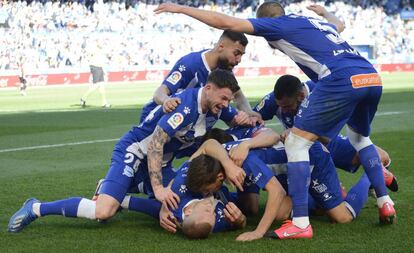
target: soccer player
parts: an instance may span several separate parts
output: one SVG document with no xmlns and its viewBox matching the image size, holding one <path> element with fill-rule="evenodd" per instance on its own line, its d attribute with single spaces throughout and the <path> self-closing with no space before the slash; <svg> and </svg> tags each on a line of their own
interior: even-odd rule
<svg viewBox="0 0 414 253">
<path fill-rule="evenodd" d="M 382 92 L 382 84 L 381 79 L 374 67 L 344 40 L 339 36 L 337 24 L 326 23 L 317 19 L 291 14 L 286 16 L 284 8 L 277 2 L 269 1 L 259 5 L 254 19 L 241 19 L 214 12 L 168 3 L 161 4 L 153 12 L 158 13 L 168 12 L 185 14 L 216 28 L 235 31 L 264 37 L 271 47 L 280 50 L 292 59 L 316 85 L 307 102 L 302 104 L 296 117 L 294 125 L 285 141 L 286 152 L 288 156 L 288 170 L 289 194 L 292 198 L 293 206 L 293 221 L 291 225 L 281 227 L 279 233 L 290 231 L 283 239 L 310 237 L 306 236 L 311 230 L 308 213 L 308 183 L 310 179 L 309 156 L 309 149 L 319 137 L 334 138 L 347 123 L 347 135 L 351 143 L 358 152 L 361 162 L 376 193 L 380 222 L 390 224 L 395 221 L 396 215 L 393 202 L 389 196 L 384 181 L 380 159 L 374 145 L 369 137 L 370 131 L 370 125 L 374 117 Z"/>
<path fill-rule="evenodd" d="M 266 95 L 254 108 L 254 110 L 261 114 L 263 120 L 271 120 L 275 115 L 287 130 L 294 126 L 294 119 L 300 107 L 301 103 L 305 103 L 315 86 L 315 82 L 309 81 L 302 83 L 296 76 L 288 75 L 282 76 L 276 81 L 273 92 Z M 356 172 L 361 164 L 359 157 L 357 152 L 350 142 L 348 137 L 337 135 L 332 140 L 328 140 L 329 142 L 326 146 L 330 152 L 334 163 L 336 167 L 352 173 Z M 386 168 L 390 166 L 391 160 L 387 152 L 379 147 L 376 146 L 377 151 L 381 159 L 383 172 L 386 185 L 390 190 L 394 192 L 398 190 L 398 184 L 396 179 L 392 173 Z M 282 139 L 284 138 L 286 134 L 282 134 Z"/>
<path fill-rule="evenodd" d="M 26 72 L 27 66 L 26 66 L 27 64 L 25 60 L 24 61 L 24 56 L 20 56 L 18 64 L 19 78 L 20 86 L 19 84 L 19 89 L 20 93 L 22 96 L 26 96 L 27 94 L 26 90 L 27 88 Z"/>
<path fill-rule="evenodd" d="M 104 72 L 103 67 L 106 61 L 103 50 L 102 49 L 102 45 L 97 41 L 94 48 L 90 47 L 90 70 L 92 77 L 92 84 L 80 100 L 80 104 L 83 109 L 86 105 L 86 101 L 90 94 L 91 94 L 98 89 L 101 95 L 102 103 L 102 108 L 110 108 L 111 104 L 107 101 L 105 87 Z"/>
<path fill-rule="evenodd" d="M 193 52 L 184 56 L 177 61 L 163 82 L 154 93 L 153 100 L 146 104 L 142 111 L 140 121 L 141 123 L 150 111 L 158 105 L 162 105 L 165 112 L 172 112 L 181 102 L 178 97 L 171 97 L 171 95 L 187 88 L 192 88 L 203 87 L 206 83 L 208 75 L 212 70 L 219 69 L 223 69 L 231 71 L 241 60 L 248 42 L 246 36 L 242 33 L 230 31 L 224 31 L 213 49 L 207 49 L 197 52 Z M 251 115 L 260 116 L 253 112 L 248 101 L 241 90 L 235 92 L 234 99 L 237 105 L 237 109 L 245 112 Z"/>
<path fill-rule="evenodd" d="M 326 211 L 327 215 L 335 222 L 340 223 L 346 223 L 355 219 L 367 200 L 370 183 L 365 173 L 363 174 L 359 181 L 352 187 L 344 199 L 343 199 L 339 182 L 334 165 L 327 150 L 318 141 L 310 148 L 310 163 L 312 168 L 311 179 L 311 184 L 309 188 L 312 202 L 314 202 L 308 206 L 313 209 L 319 207 Z M 249 151 L 247 158 L 243 162 L 243 169 L 267 166 L 271 169 L 278 180 L 285 190 L 288 190 L 287 174 L 287 156 L 282 142 L 270 148 L 253 149 Z M 274 219 L 284 220 L 290 216 L 292 206 L 290 197 L 284 197 Z M 259 191 L 258 187 L 253 187 L 245 182 L 244 192 L 240 193 L 258 197 Z M 194 177 L 188 173 L 188 188 L 193 190 L 192 181 L 196 181 L 195 185 L 205 185 L 204 181 L 208 177 L 195 177 L 199 180 L 194 180 Z M 296 233 L 288 230 L 283 232 L 277 230 L 268 232 L 266 236 L 279 239 L 285 237 L 285 234 Z M 220 148 L 213 142 L 205 142 L 202 147 L 208 155 L 211 150 L 216 151 Z M 225 149 L 229 151 L 242 144 L 244 140 L 240 140 L 224 144 Z M 258 231 L 254 231 L 256 232 L 246 235 L 243 240 L 253 240 L 261 238 L 264 235 Z M 260 179 L 262 175 L 249 174 L 246 170 L 247 177 L 252 181 Z M 218 181 L 222 180 L 222 175 L 211 172 L 209 177 L 217 176 Z M 312 231 L 308 231 L 303 236 L 308 238 L 312 236 Z M 258 205 L 258 202 L 249 202 L 250 206 Z M 198 173 L 202 173 L 203 166 L 198 168 Z M 286 222 L 284 226 L 290 226 L 291 222 Z M 243 201 L 239 199 L 238 206 Z"/>
<path fill-rule="evenodd" d="M 47 203 L 41 203 L 35 199 L 31 199 L 24 204 L 22 208 L 11 217 L 8 228 L 9 232 L 18 232 L 38 217 L 49 215 L 62 215 L 70 217 L 80 217 L 92 219 L 106 220 L 115 215 L 127 192 L 137 177 L 146 179 L 146 184 L 151 186 L 150 190 L 152 195 L 161 202 L 165 202 L 169 207 L 176 208 L 179 201 L 179 197 L 167 187 L 168 182 L 175 176 L 171 169 L 171 162 L 174 157 L 174 153 L 186 147 L 194 144 L 195 138 L 204 135 L 208 129 L 206 122 L 216 122 L 219 118 L 225 121 L 231 121 L 235 118 L 236 112 L 230 110 L 229 104 L 235 92 L 239 90 L 237 81 L 232 73 L 224 70 L 215 70 L 210 73 L 207 83 L 203 88 L 189 89 L 177 95 L 183 101 L 174 112 L 165 114 L 160 106 L 149 113 L 143 123 L 127 132 L 116 145 L 112 157 L 112 162 L 101 188 L 96 202 L 85 198 L 73 198 Z M 241 169 L 227 172 L 230 179 L 241 190 L 245 174 Z"/>
</svg>

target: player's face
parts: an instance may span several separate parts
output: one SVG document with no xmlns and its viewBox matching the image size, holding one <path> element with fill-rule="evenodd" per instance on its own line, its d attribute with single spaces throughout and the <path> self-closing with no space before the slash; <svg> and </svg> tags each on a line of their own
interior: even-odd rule
<svg viewBox="0 0 414 253">
<path fill-rule="evenodd" d="M 281 99 L 276 99 L 276 102 L 279 107 L 283 113 L 289 113 L 296 114 L 299 106 L 301 102 L 296 98 L 289 98 L 285 97 Z"/>
<path fill-rule="evenodd" d="M 217 180 L 213 183 L 202 188 L 201 190 L 203 194 L 204 195 L 206 196 L 218 191 L 222 185 L 223 184 L 223 180 L 219 178 L 217 178 Z"/>
<path fill-rule="evenodd" d="M 208 107 L 209 111 L 210 111 L 215 114 L 219 113 L 221 109 L 228 107 L 230 102 L 233 98 L 233 94 L 231 90 L 228 88 L 219 88 L 213 84 L 207 84 L 210 86 L 207 91 L 207 95 Z"/>
<path fill-rule="evenodd" d="M 205 222 L 209 223 L 213 227 L 214 227 L 215 221 L 215 210 L 213 197 L 209 197 L 203 199 L 195 204 L 192 211 L 197 217 L 197 222 Z"/>
<path fill-rule="evenodd" d="M 217 65 L 218 68 L 223 69 L 231 70 L 237 65 L 241 62 L 241 58 L 245 52 L 245 47 L 238 42 L 234 42 L 230 40 L 226 40 L 222 42 L 221 47 L 221 53 L 218 60 Z"/>
</svg>

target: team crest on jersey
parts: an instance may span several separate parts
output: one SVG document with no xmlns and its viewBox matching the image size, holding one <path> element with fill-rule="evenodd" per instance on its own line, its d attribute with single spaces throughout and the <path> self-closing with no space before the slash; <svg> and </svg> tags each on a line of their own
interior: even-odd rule
<svg viewBox="0 0 414 253">
<path fill-rule="evenodd" d="M 183 114 L 179 113 L 177 113 L 173 114 L 168 120 L 167 123 L 174 129 L 176 129 L 184 120 Z"/>
<path fill-rule="evenodd" d="M 179 191 L 179 192 L 183 194 L 187 192 L 187 188 L 186 185 L 181 185 Z"/>
<path fill-rule="evenodd" d="M 263 108 L 265 104 L 267 99 L 268 99 L 267 95 L 265 98 L 261 100 L 259 104 L 256 106 L 256 110 L 259 111 Z"/>
<path fill-rule="evenodd" d="M 174 71 L 167 79 L 167 81 L 174 85 L 178 83 L 182 77 L 182 74 L 178 71 Z"/>
</svg>

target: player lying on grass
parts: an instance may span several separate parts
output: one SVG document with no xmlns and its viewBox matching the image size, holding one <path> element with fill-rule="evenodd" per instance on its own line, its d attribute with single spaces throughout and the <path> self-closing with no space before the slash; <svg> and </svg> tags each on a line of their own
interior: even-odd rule
<svg viewBox="0 0 414 253">
<path fill-rule="evenodd" d="M 263 120 L 271 120 L 276 116 L 286 129 L 292 128 L 294 123 L 295 118 L 302 103 L 307 103 L 308 98 L 315 86 L 315 82 L 309 81 L 302 83 L 297 77 L 290 75 L 283 75 L 275 83 L 273 92 L 266 95 L 253 109 L 262 115 Z M 338 135 L 328 142 L 326 146 L 330 153 L 336 167 L 352 173 L 357 171 L 361 164 L 358 153 L 350 142 L 348 137 Z M 398 184 L 396 178 L 388 169 L 391 163 L 388 153 L 381 148 L 376 146 L 377 151 L 381 159 L 384 177 L 386 185 L 390 190 L 394 192 L 398 190 Z M 286 133 L 281 135 L 283 140 Z"/>
<path fill-rule="evenodd" d="M 323 208 L 333 222 L 342 223 L 350 222 L 356 217 L 368 198 L 368 190 L 370 183 L 366 175 L 364 173 L 360 179 L 350 190 L 344 200 L 342 196 L 341 188 L 339 182 L 334 165 L 327 150 L 319 143 L 315 143 L 310 150 L 311 163 L 312 167 L 311 180 L 311 184 L 309 190 L 311 198 L 310 204 L 310 209 Z M 256 187 L 246 187 L 249 181 L 253 182 L 264 175 L 267 175 L 263 165 L 271 168 L 279 183 L 284 186 L 285 191 L 289 187 L 286 176 L 286 169 L 287 157 L 283 145 L 281 143 L 271 148 L 266 148 L 250 150 L 246 159 L 243 163 L 243 170 L 251 166 L 255 168 L 258 166 L 263 168 L 262 175 L 258 177 L 259 174 L 250 174 L 246 172 L 246 177 L 243 194 L 258 195 L 260 190 Z M 291 202 L 289 197 L 285 197 L 274 218 L 278 220 L 283 220 L 289 217 L 291 210 Z M 293 235 L 287 230 L 287 235 L 283 233 L 271 232 L 267 235 L 281 239 L 285 237 L 308 238 L 312 237 L 312 230 Z M 238 238 L 241 240 L 252 240 L 261 238 L 264 235 L 263 230 L 259 229 Z M 228 151 L 240 145 L 241 141 L 236 141 L 224 144 L 225 147 Z M 219 150 L 218 145 L 212 141 L 203 143 L 203 147 L 211 145 L 208 150 Z M 250 209 L 258 209 L 258 202 L 250 202 Z M 198 177 L 197 185 L 202 185 L 202 178 Z M 204 167 L 201 166 L 197 171 L 201 172 Z M 190 183 L 192 179 L 189 175 L 188 179 Z M 200 189 L 194 189 L 191 191 L 200 191 Z M 218 173 L 217 178 L 222 178 Z M 247 199 L 258 199 L 256 198 L 244 198 Z"/>
<path fill-rule="evenodd" d="M 177 207 L 179 200 L 178 196 L 167 187 L 168 183 L 175 175 L 171 163 L 176 153 L 183 148 L 194 145 L 196 138 L 201 138 L 205 133 L 219 118 L 228 122 L 243 123 L 240 118 L 236 118 L 237 113 L 228 107 L 233 95 L 239 88 L 237 81 L 232 73 L 224 70 L 215 70 L 210 73 L 207 84 L 203 88 L 195 89 L 188 89 L 177 95 L 182 101 L 175 111 L 170 113 L 164 113 L 161 107 L 156 108 L 148 115 L 143 123 L 127 132 L 116 145 L 112 155 L 112 162 L 101 188 L 97 200 L 95 201 L 80 197 L 45 203 L 41 203 L 35 199 L 27 200 L 23 206 L 10 220 L 8 227 L 9 232 L 18 232 L 38 217 L 49 215 L 61 215 L 71 217 L 106 220 L 115 215 L 126 194 L 137 178 L 144 178 L 149 188 L 148 194 L 155 196 L 155 198 L 171 207 Z M 228 171 L 228 177 L 237 187 L 241 187 L 244 177 L 243 169 Z"/>
<path fill-rule="evenodd" d="M 224 31 L 215 45 L 213 49 L 207 49 L 196 52 L 189 53 L 178 60 L 165 79 L 155 92 L 152 101 L 145 105 L 141 113 L 140 122 L 143 122 L 148 113 L 158 105 L 162 105 L 164 112 L 172 112 L 181 102 L 181 98 L 171 95 L 189 88 L 198 88 L 206 85 L 208 75 L 212 70 L 219 69 L 223 69 L 231 71 L 234 67 L 240 63 L 248 42 L 246 36 L 242 33 L 230 31 Z M 258 114 L 252 111 L 251 107 L 241 89 L 234 93 L 234 100 L 238 109 L 252 115 L 258 116 Z"/>
</svg>

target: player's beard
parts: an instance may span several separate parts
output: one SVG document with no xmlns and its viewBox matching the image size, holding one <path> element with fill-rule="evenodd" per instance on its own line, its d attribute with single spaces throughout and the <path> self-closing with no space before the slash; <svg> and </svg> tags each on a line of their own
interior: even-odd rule
<svg viewBox="0 0 414 253">
<path fill-rule="evenodd" d="M 233 66 L 232 66 L 226 58 L 221 58 L 219 57 L 217 64 L 217 68 L 220 69 L 228 70 L 230 71 L 235 67 Z"/>
</svg>

